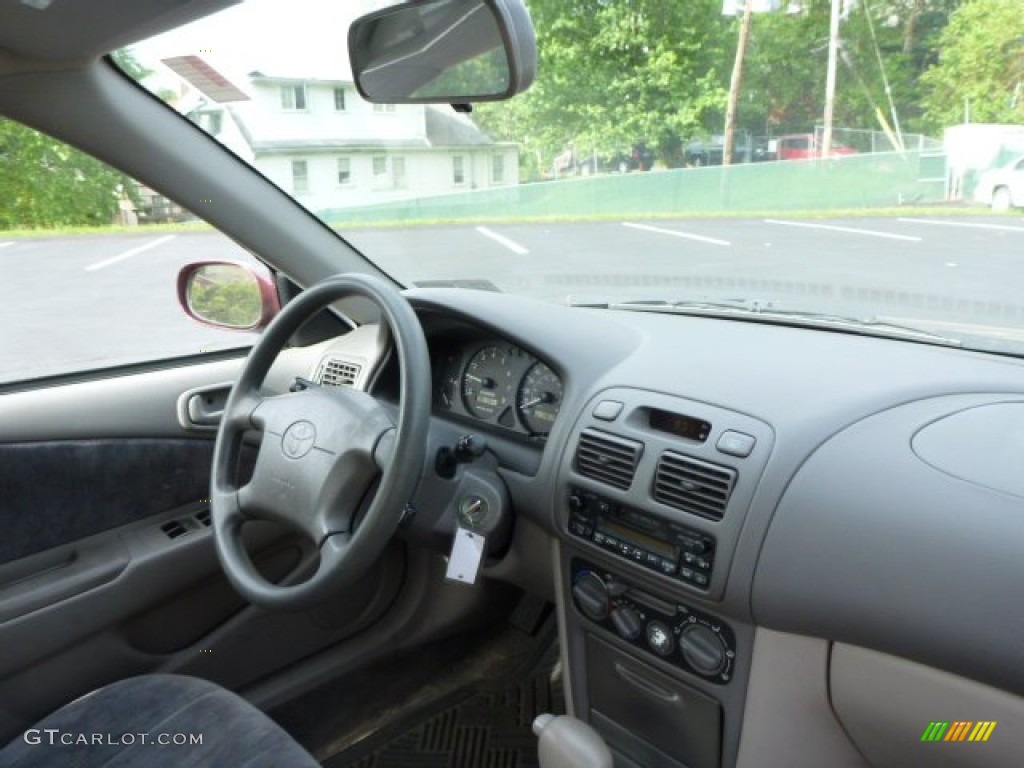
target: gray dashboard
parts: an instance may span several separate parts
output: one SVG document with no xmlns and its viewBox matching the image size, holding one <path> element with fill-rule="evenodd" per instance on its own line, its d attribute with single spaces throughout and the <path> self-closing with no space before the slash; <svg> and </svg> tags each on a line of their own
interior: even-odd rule
<svg viewBox="0 0 1024 768">
<path fill-rule="evenodd" d="M 559 372 L 565 385 L 560 413 L 533 466 L 501 468 L 516 514 L 527 516 L 558 538 L 565 559 L 582 554 L 613 565 L 636 582 L 732 621 L 741 628 L 757 625 L 849 642 L 916 660 L 1019 693 L 1024 692 L 1024 669 L 1016 660 L 1024 613 L 1007 595 L 1024 576 L 1024 506 L 1018 473 L 1010 475 L 1023 457 L 998 447 L 1019 444 L 1024 428 L 1024 364 L 1014 359 L 902 341 L 739 321 L 563 307 L 510 296 L 456 289 L 419 289 L 407 293 L 431 338 L 431 327 L 461 323 L 529 350 Z M 712 535 L 717 547 L 713 576 L 706 588 L 681 582 L 578 539 L 569 531 L 569 496 L 578 487 Z M 651 498 L 652 479 L 658 456 L 669 450 L 734 471 L 737 479 L 720 521 L 674 509 Z M 581 433 L 592 429 L 644 444 L 633 482 L 623 489 L 580 474 L 576 456 Z M 643 414 L 654 407 L 708 421 L 713 431 L 703 442 L 651 430 Z M 726 429 L 756 437 L 755 449 L 743 459 L 723 452 L 715 444 Z M 1001 401 L 1015 403 L 1013 410 L 937 428 L 951 415 Z M 612 421 L 594 418 L 594 407 L 605 399 L 623 403 L 622 414 Z"/>
</svg>

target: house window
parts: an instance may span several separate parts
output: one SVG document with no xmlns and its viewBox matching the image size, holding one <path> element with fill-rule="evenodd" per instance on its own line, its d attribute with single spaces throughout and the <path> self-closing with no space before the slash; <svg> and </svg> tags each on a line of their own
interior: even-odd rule
<svg viewBox="0 0 1024 768">
<path fill-rule="evenodd" d="M 336 111 L 345 111 L 346 107 L 345 94 L 345 89 L 342 87 L 336 87 L 333 89 L 334 99 L 334 106 Z"/>
<path fill-rule="evenodd" d="M 339 185 L 348 185 L 351 181 L 351 163 L 350 158 L 346 157 L 337 158 L 337 176 Z"/>
<path fill-rule="evenodd" d="M 376 182 L 387 175 L 387 156 L 374 156 L 372 160 L 373 168 L 373 174 Z"/>
<path fill-rule="evenodd" d="M 492 156 L 491 173 L 491 179 L 493 184 L 502 184 L 505 180 L 505 174 L 504 155 L 498 154 Z"/>
<path fill-rule="evenodd" d="M 392 158 L 392 168 L 393 186 L 398 189 L 404 189 L 406 186 L 406 158 L 401 156 Z"/>
<path fill-rule="evenodd" d="M 452 173 L 453 183 L 456 185 L 461 185 L 465 183 L 464 156 L 452 156 Z"/>
<path fill-rule="evenodd" d="M 306 98 L 306 89 L 305 84 L 300 84 L 281 85 L 281 104 L 283 109 L 288 110 L 305 110 L 307 105 Z"/>
<path fill-rule="evenodd" d="M 376 103 L 372 106 L 374 111 L 380 113 L 394 113 L 396 110 L 396 105 L 392 104 L 382 104 Z"/>
<path fill-rule="evenodd" d="M 306 160 L 293 160 L 291 164 L 292 166 L 292 185 L 293 193 L 298 194 L 305 193 L 309 191 L 308 165 Z"/>
</svg>

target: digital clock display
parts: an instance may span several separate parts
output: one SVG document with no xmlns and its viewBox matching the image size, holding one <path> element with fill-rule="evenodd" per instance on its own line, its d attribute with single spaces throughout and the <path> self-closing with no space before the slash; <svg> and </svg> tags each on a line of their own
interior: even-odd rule
<svg viewBox="0 0 1024 768">
<path fill-rule="evenodd" d="M 649 426 L 653 429 L 675 435 L 684 438 L 700 442 L 706 441 L 711 431 L 711 424 L 703 420 L 683 415 L 652 408 L 649 413 Z"/>
</svg>

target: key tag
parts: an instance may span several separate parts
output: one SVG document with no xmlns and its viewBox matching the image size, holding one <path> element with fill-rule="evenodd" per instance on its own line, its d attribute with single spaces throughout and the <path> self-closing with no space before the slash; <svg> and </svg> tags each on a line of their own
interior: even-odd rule
<svg viewBox="0 0 1024 768">
<path fill-rule="evenodd" d="M 486 549 L 486 537 L 471 530 L 486 519 L 488 505 L 484 499 L 476 495 L 472 495 L 465 498 L 460 502 L 457 517 L 458 521 L 446 572 L 446 579 L 471 585 L 475 584 Z"/>
<path fill-rule="evenodd" d="M 484 555 L 487 538 L 460 525 L 456 529 L 451 552 L 448 559 L 446 574 L 446 579 L 471 585 L 475 584 Z"/>
</svg>

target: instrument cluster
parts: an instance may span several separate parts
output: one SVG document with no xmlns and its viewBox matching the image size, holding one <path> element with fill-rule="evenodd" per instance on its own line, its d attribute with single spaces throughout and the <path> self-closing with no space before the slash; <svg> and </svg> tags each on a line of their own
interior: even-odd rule
<svg viewBox="0 0 1024 768">
<path fill-rule="evenodd" d="M 453 345 L 443 351 L 434 364 L 440 378 L 435 383 L 435 405 L 442 411 L 509 430 L 539 441 L 545 440 L 558 415 L 563 396 L 563 381 L 548 365 L 516 345 L 506 342 L 490 339 Z"/>
</svg>

